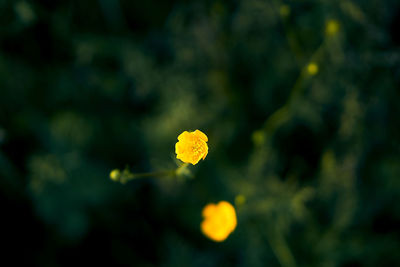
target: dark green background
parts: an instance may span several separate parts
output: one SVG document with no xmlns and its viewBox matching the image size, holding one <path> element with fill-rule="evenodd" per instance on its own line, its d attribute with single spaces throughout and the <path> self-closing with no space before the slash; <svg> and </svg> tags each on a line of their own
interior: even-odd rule
<svg viewBox="0 0 400 267">
<path fill-rule="evenodd" d="M 4 266 L 75 266 L 79 265 L 142 266 L 400 266 L 400 115 L 399 100 L 400 64 L 400 2 L 396 0 L 318 0 L 168 1 L 89 0 L 81 1 L 0 1 L 0 184 L 2 260 Z M 132 181 L 125 185 L 111 181 L 108 176 L 112 169 L 129 167 L 132 172 L 147 172 L 176 168 L 174 149 L 177 137 L 182 131 L 200 129 L 209 136 L 209 156 L 192 168 L 193 180 L 157 177 Z M 225 200 L 234 203 L 238 194 L 246 196 L 246 203 L 237 207 L 238 225 L 235 231 L 224 243 L 213 243 L 200 232 L 201 210 L 207 203 Z M 341 26 L 336 36 L 325 36 L 325 23 L 334 18 Z M 312 59 L 319 65 L 319 72 L 313 77 L 303 70 Z M 290 9 L 289 16 L 280 16 L 280 9 L 285 3 Z"/>
</svg>

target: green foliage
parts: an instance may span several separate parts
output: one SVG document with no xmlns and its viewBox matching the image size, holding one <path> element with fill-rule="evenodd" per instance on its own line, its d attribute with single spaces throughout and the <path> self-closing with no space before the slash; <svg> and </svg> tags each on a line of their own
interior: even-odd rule
<svg viewBox="0 0 400 267">
<path fill-rule="evenodd" d="M 191 1 L 76 1 L 0 1 L 0 190 L 7 233 L 3 235 L 9 250 L 17 254 L 13 259 L 31 266 L 69 266 L 77 263 L 122 266 L 395 266 L 400 265 L 400 181 L 399 90 L 400 74 L 399 1 L 353 0 L 331 1 L 299 0 Z M 110 171 L 128 166 L 132 174 L 177 169 L 174 148 L 177 137 L 182 131 L 200 129 L 209 136 L 207 159 L 186 170 L 194 179 L 158 176 L 133 180 L 125 184 L 113 182 L 109 177 Z M 238 227 L 224 243 L 213 243 L 200 232 L 201 210 L 208 203 L 223 200 L 236 203 Z"/>
</svg>

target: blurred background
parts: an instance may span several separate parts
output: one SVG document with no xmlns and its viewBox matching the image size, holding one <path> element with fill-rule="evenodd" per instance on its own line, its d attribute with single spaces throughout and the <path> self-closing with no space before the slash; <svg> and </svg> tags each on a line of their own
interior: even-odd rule
<svg viewBox="0 0 400 267">
<path fill-rule="evenodd" d="M 0 184 L 2 261 L 12 260 L 12 266 L 69 266 L 79 264 L 123 266 L 400 266 L 400 110 L 399 106 L 400 56 L 400 2 L 396 0 L 329 0 L 144 1 L 110 0 L 61 1 L 0 0 Z M 134 180 L 124 185 L 109 180 L 111 169 L 129 167 L 132 172 L 148 172 L 177 168 L 174 148 L 177 136 L 183 131 L 199 129 L 209 136 L 209 153 L 206 159 L 190 169 L 194 178 L 182 179 L 159 177 Z M 200 232 L 201 210 L 206 204 L 222 200 L 235 204 L 238 220 L 237 228 L 224 243 L 214 243 Z"/>
</svg>

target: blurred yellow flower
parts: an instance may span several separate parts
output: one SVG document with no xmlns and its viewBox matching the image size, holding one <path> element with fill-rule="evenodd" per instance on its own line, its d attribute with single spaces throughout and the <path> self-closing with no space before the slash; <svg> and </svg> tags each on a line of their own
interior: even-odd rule
<svg viewBox="0 0 400 267">
<path fill-rule="evenodd" d="M 201 225 L 201 229 L 204 235 L 213 240 L 217 242 L 222 242 L 233 232 L 236 227 L 237 223 L 236 213 L 234 208 L 229 202 L 221 201 L 217 204 L 209 204 L 204 207 L 202 213 L 204 219 Z"/>
<path fill-rule="evenodd" d="M 246 197 L 244 195 L 240 194 L 236 196 L 235 199 L 235 203 L 236 207 L 241 206 L 246 202 Z"/>
<path fill-rule="evenodd" d="M 327 21 L 325 30 L 327 35 L 333 36 L 334 35 L 340 30 L 340 25 L 338 21 L 333 19 Z"/>
<path fill-rule="evenodd" d="M 121 175 L 120 171 L 117 169 L 115 169 L 111 171 L 110 174 L 110 179 L 114 181 L 118 181 Z"/>
<path fill-rule="evenodd" d="M 175 151 L 177 155 L 177 158 L 181 160 L 186 163 L 190 163 L 194 165 L 198 163 L 201 158 L 203 161 L 208 153 L 208 148 L 207 144 L 208 138 L 204 133 L 199 130 L 195 130 L 194 132 L 185 131 L 178 136 L 178 141 L 175 146 Z"/>
<path fill-rule="evenodd" d="M 281 16 L 283 17 L 287 17 L 290 13 L 290 7 L 288 5 L 284 4 L 285 5 L 281 5 L 279 11 Z"/>
<path fill-rule="evenodd" d="M 254 131 L 252 135 L 252 139 L 253 143 L 257 146 L 259 146 L 263 144 L 264 144 L 265 140 L 265 134 L 263 130 L 258 130 Z"/>
<path fill-rule="evenodd" d="M 307 71 L 310 75 L 314 75 L 318 73 L 319 69 L 318 65 L 316 63 L 312 62 L 310 63 L 309 63 L 307 67 Z"/>
</svg>

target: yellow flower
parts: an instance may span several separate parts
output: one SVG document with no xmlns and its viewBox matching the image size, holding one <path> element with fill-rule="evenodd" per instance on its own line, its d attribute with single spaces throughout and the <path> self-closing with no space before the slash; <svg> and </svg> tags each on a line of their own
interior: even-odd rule
<svg viewBox="0 0 400 267">
<path fill-rule="evenodd" d="M 207 143 L 208 139 L 206 135 L 202 132 L 196 129 L 194 132 L 185 131 L 178 136 L 178 141 L 175 146 L 175 151 L 177 155 L 177 158 L 181 160 L 186 163 L 190 163 L 194 165 L 198 163 L 201 158 L 203 161 L 208 153 L 208 148 Z"/>
<path fill-rule="evenodd" d="M 316 63 L 312 62 L 310 63 L 309 63 L 307 67 L 307 71 L 310 75 L 314 75 L 318 73 L 319 69 L 318 65 Z"/>
<path fill-rule="evenodd" d="M 263 130 L 255 130 L 257 131 L 253 132 L 252 137 L 253 143 L 258 146 L 264 144 L 265 140 L 265 132 L 264 134 Z"/>
<path fill-rule="evenodd" d="M 118 181 L 121 175 L 121 172 L 117 169 L 115 169 L 111 171 L 110 174 L 110 179 L 114 181 Z"/>
<path fill-rule="evenodd" d="M 235 203 L 236 207 L 241 206 L 246 202 L 246 197 L 244 195 L 240 194 L 236 196 L 235 199 Z"/>
<path fill-rule="evenodd" d="M 205 206 L 202 212 L 204 219 L 201 225 L 201 229 L 204 235 L 213 240 L 217 242 L 222 242 L 233 232 L 236 227 L 237 223 L 236 213 L 234 208 L 229 202 L 221 201 L 217 204 L 209 204 Z"/>
<path fill-rule="evenodd" d="M 327 35 L 332 36 L 336 34 L 340 29 L 340 25 L 338 21 L 333 19 L 327 21 L 325 29 Z"/>
</svg>

